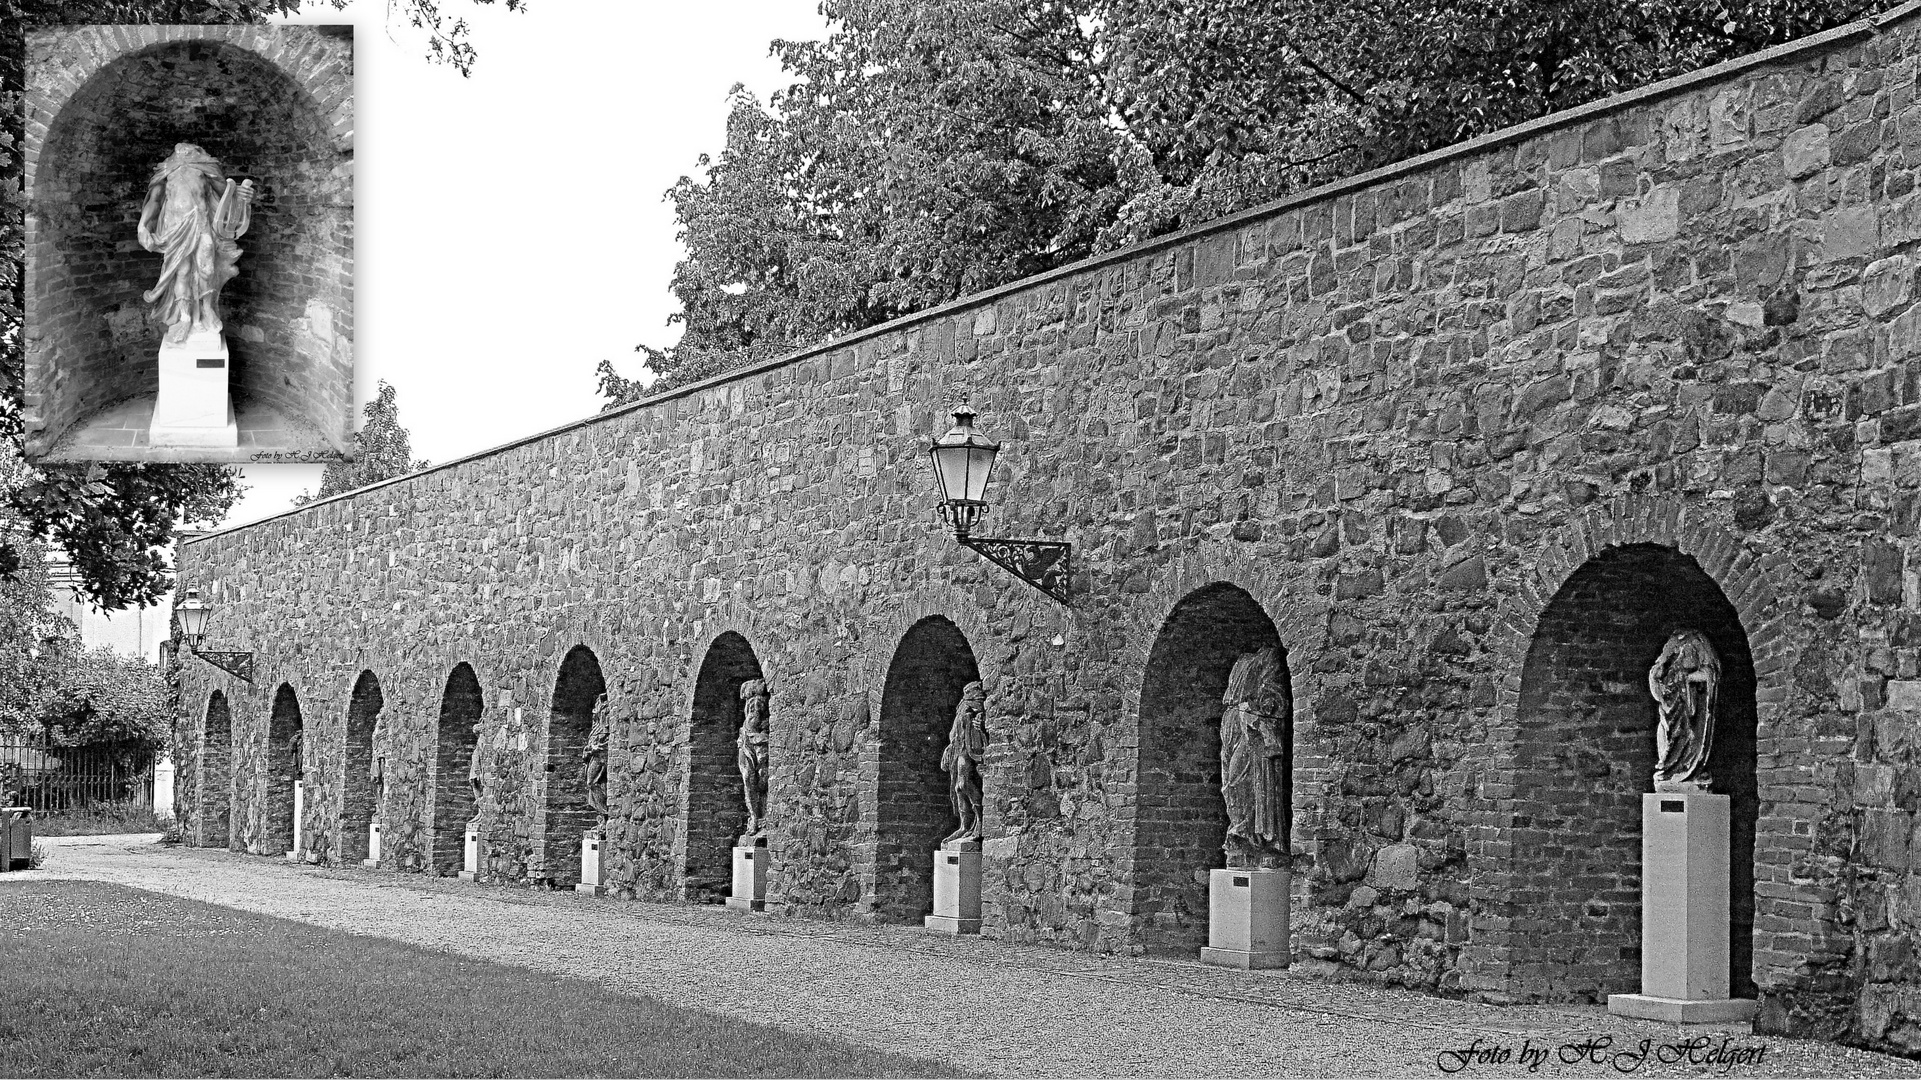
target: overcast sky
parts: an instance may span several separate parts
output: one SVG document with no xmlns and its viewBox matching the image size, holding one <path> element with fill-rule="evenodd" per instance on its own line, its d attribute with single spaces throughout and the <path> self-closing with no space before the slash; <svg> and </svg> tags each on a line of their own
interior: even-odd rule
<svg viewBox="0 0 1921 1080">
<path fill-rule="evenodd" d="M 666 188 L 724 146 L 727 91 L 738 82 L 764 97 L 787 81 L 767 49 L 774 38 L 816 39 L 826 32 L 814 0 L 727 0 L 723 3 L 666 4 L 642 0 L 534 0 L 528 12 L 443 0 L 443 9 L 468 19 L 478 60 L 471 79 L 425 59 L 424 38 L 397 20 L 388 27 L 385 0 L 356 0 L 344 13 L 310 0 L 291 22 L 353 23 L 356 28 L 356 401 L 368 401 L 382 378 L 396 387 L 400 421 L 411 432 L 415 457 L 446 461 L 595 413 L 601 405 L 592 371 L 603 357 L 631 376 L 640 371 L 635 344 L 668 345 L 679 333 L 665 322 L 676 306 L 667 285 L 681 252 Z M 319 465 L 265 465 L 243 469 L 248 492 L 224 525 L 240 524 L 286 510 L 293 496 L 319 487 Z"/>
</svg>

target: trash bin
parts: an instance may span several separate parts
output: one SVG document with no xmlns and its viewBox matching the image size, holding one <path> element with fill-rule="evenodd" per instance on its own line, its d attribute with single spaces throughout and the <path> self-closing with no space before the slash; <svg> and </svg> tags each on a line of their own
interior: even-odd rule
<svg viewBox="0 0 1921 1080">
<path fill-rule="evenodd" d="M 0 807 L 0 832 L 4 832 L 4 839 L 0 841 L 0 869 L 17 870 L 28 868 L 31 860 L 32 837 L 31 822 L 32 809 L 28 807 Z"/>
</svg>

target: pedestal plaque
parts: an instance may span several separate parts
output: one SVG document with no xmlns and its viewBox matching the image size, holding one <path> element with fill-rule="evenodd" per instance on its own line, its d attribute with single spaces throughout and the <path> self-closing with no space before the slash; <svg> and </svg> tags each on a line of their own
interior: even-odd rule
<svg viewBox="0 0 1921 1080">
<path fill-rule="evenodd" d="M 582 836 L 581 847 L 581 865 L 580 880 L 575 887 L 576 892 L 594 896 L 606 895 L 607 889 L 602 883 L 601 849 L 602 838 L 592 833 Z"/>
<path fill-rule="evenodd" d="M 742 836 L 733 849 L 733 863 L 732 894 L 726 898 L 726 905 L 731 908 L 755 911 L 764 911 L 765 904 L 768 852 L 765 836 Z"/>
<path fill-rule="evenodd" d="M 935 849 L 933 880 L 934 912 L 923 920 L 926 928 L 952 934 L 979 934 L 981 922 L 981 878 L 982 846 L 979 840 L 964 840 Z"/>
<path fill-rule="evenodd" d="M 302 861 L 303 854 L 304 782 L 296 779 L 293 786 L 293 818 L 291 848 L 284 856 L 291 861 Z"/>
<path fill-rule="evenodd" d="M 460 880 L 473 881 L 477 879 L 479 834 L 478 822 L 468 822 L 465 830 L 463 848 L 463 868 L 457 875 Z"/>
<path fill-rule="evenodd" d="M 1744 1021 L 1755 1015 L 1757 1001 L 1729 998 L 1730 906 L 1729 886 L 1731 797 L 1691 791 L 1650 793 L 1643 796 L 1641 994 L 1610 994 L 1607 1008 L 1616 1015 L 1683 1023 Z"/>
<path fill-rule="evenodd" d="M 229 394 L 230 355 L 223 337 L 219 331 L 204 331 L 190 336 L 182 343 L 161 345 L 158 360 L 158 393 L 149 429 L 149 442 L 156 446 L 231 448 L 237 447 L 237 431 Z"/>
<path fill-rule="evenodd" d="M 1246 969 L 1282 968 L 1289 964 L 1290 871 L 1281 869 L 1228 868 L 1211 870 L 1209 880 L 1209 944 L 1200 951 L 1202 963 Z"/>
<path fill-rule="evenodd" d="M 372 822 L 369 827 L 368 857 L 363 860 L 363 865 L 370 867 L 378 867 L 381 855 L 381 824 L 377 822 Z"/>
</svg>

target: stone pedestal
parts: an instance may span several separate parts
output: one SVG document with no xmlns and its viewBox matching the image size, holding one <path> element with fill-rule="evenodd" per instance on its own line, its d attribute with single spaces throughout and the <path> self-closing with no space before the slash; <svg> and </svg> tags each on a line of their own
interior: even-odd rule
<svg viewBox="0 0 1921 1080">
<path fill-rule="evenodd" d="M 1757 1009 L 1756 1001 L 1729 998 L 1730 906 L 1729 886 L 1731 797 L 1690 791 L 1654 793 L 1643 795 L 1642 888 L 1642 988 L 1639 994 L 1610 994 L 1608 1008 L 1615 1015 L 1684 1023 L 1726 1022 L 1750 1019 Z"/>
<path fill-rule="evenodd" d="M 289 861 L 301 861 L 303 856 L 304 781 L 296 780 L 293 786 L 293 821 L 291 845 L 285 856 Z"/>
<path fill-rule="evenodd" d="M 369 827 L 368 856 L 363 861 L 363 865 L 370 867 L 377 867 L 381 857 L 381 833 L 382 825 L 378 822 L 372 822 Z"/>
<path fill-rule="evenodd" d="M 477 880 L 479 836 L 478 821 L 468 822 L 465 830 L 463 848 L 463 868 L 457 875 L 460 880 L 471 881 Z"/>
<path fill-rule="evenodd" d="M 1281 968 L 1289 964 L 1290 870 L 1276 869 L 1230 868 L 1211 870 L 1209 880 L 1209 944 L 1200 951 L 1202 963 L 1246 969 Z"/>
<path fill-rule="evenodd" d="M 981 923 L 981 886 L 982 846 L 979 840 L 963 840 L 944 845 L 934 852 L 933 894 L 935 911 L 923 920 L 927 928 L 950 934 L 979 934 Z"/>
<path fill-rule="evenodd" d="M 237 446 L 237 431 L 229 394 L 230 355 L 220 332 L 195 333 L 179 344 L 162 343 L 159 353 L 158 394 L 150 423 L 149 442 L 156 446 L 202 447 L 231 449 Z"/>
<path fill-rule="evenodd" d="M 580 879 L 575 888 L 576 892 L 594 896 L 605 895 L 608 890 L 602 883 L 602 867 L 601 856 L 602 838 L 593 832 L 582 836 L 581 847 L 581 864 Z"/>
<path fill-rule="evenodd" d="M 733 850 L 732 893 L 726 899 L 726 906 L 742 910 L 763 911 L 765 906 L 767 864 L 769 855 L 765 836 L 741 836 Z"/>
</svg>

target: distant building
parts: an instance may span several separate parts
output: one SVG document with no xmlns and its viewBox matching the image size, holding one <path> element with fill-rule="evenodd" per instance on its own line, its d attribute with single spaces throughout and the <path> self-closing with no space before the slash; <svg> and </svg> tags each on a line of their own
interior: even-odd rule
<svg viewBox="0 0 1921 1080">
<path fill-rule="evenodd" d="M 78 628 L 81 641 L 87 648 L 108 647 L 125 656 L 141 658 L 153 663 L 161 662 L 160 645 L 169 638 L 173 596 L 163 596 L 154 606 L 105 612 L 94 607 L 75 590 L 78 574 L 65 552 L 53 550 L 48 553 L 48 572 L 53 591 L 53 609 L 71 620 Z M 187 539 L 203 534 L 198 530 L 182 530 L 178 538 Z"/>
</svg>

